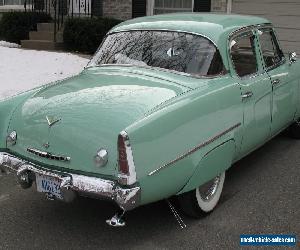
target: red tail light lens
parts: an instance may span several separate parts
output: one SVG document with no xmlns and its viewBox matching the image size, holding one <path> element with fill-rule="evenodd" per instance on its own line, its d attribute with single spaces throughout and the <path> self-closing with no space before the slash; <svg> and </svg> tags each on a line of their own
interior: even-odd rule
<svg viewBox="0 0 300 250">
<path fill-rule="evenodd" d="M 132 150 L 128 135 L 126 131 L 121 131 L 118 137 L 118 163 L 119 167 L 118 180 L 119 184 L 124 185 L 131 185 L 135 183 L 136 183 L 137 179 L 136 171 L 134 162 Z"/>
<path fill-rule="evenodd" d="M 125 142 L 125 138 L 120 134 L 118 137 L 118 155 L 119 171 L 123 174 L 128 175 L 129 173 L 129 168 L 127 155 Z"/>
</svg>

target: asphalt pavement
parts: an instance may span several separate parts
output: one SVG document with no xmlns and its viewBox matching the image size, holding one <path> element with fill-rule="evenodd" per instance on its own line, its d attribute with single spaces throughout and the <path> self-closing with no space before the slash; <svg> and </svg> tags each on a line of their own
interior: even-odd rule
<svg viewBox="0 0 300 250">
<path fill-rule="evenodd" d="M 34 189 L 22 190 L 17 184 L 12 175 L 6 176 L 0 174 L 0 249 L 144 249 L 244 249 L 239 244 L 239 234 L 296 234 L 299 242 L 300 232 L 300 141 L 280 135 L 233 166 L 227 173 L 224 189 L 219 203 L 215 211 L 206 217 L 199 220 L 195 220 L 182 215 L 184 221 L 187 226 L 184 230 L 180 228 L 165 201 L 159 202 L 138 208 L 128 213 L 126 217 L 127 226 L 122 228 L 110 228 L 104 221 L 115 213 L 116 207 L 110 203 L 86 198 L 81 198 L 70 204 L 63 203 L 58 201 L 47 201 L 42 194 L 36 193 Z"/>
</svg>

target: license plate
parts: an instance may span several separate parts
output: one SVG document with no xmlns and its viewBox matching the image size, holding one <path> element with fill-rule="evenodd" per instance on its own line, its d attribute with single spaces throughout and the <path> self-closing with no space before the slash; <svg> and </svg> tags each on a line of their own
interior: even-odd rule
<svg viewBox="0 0 300 250">
<path fill-rule="evenodd" d="M 62 196 L 60 188 L 60 181 L 56 178 L 48 176 L 37 174 L 36 175 L 36 179 L 37 191 L 39 192 L 51 194 L 60 199 L 62 199 Z"/>
</svg>

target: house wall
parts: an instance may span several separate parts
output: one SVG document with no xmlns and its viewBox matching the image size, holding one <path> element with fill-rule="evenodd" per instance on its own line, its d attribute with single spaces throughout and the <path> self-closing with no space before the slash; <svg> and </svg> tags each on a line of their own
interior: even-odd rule
<svg viewBox="0 0 300 250">
<path fill-rule="evenodd" d="M 279 39 L 285 53 L 289 51 L 295 51 L 300 55 L 300 1 L 298 0 L 250 0 L 233 0 L 232 5 L 232 13 L 245 14 L 250 15 L 254 15 L 264 17 L 272 21 L 275 27 L 278 34 Z"/>
<path fill-rule="evenodd" d="M 1 20 L 4 13 L 10 12 L 15 11 L 13 12 L 20 11 L 24 11 L 24 7 L 22 6 L 9 6 L 9 7 L 4 5 L 4 6 L 0 4 L 0 20 Z"/>
<path fill-rule="evenodd" d="M 229 0 L 211 0 L 211 12 L 226 12 L 227 10 L 227 1 Z"/>
<path fill-rule="evenodd" d="M 132 18 L 132 0 L 103 0 L 103 16 L 108 17 L 110 17 L 122 20 L 127 20 Z"/>
</svg>

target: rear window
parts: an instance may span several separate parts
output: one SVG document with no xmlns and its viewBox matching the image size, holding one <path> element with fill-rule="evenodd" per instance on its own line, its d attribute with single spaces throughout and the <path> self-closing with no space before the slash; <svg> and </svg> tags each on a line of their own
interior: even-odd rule
<svg viewBox="0 0 300 250">
<path fill-rule="evenodd" d="M 219 51 L 210 40 L 199 35 L 195 35 L 181 32 L 157 31 L 131 31 L 109 34 L 91 61 L 90 65 L 95 66 L 109 64 L 114 64 L 155 67 L 203 76 L 207 76 L 220 74 L 224 72 L 224 66 Z"/>
</svg>

